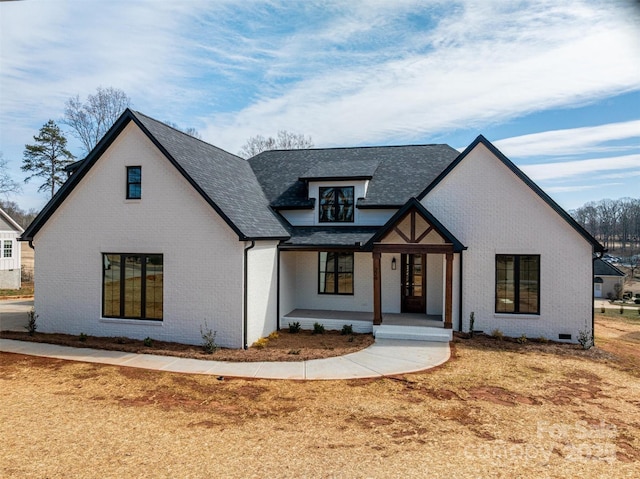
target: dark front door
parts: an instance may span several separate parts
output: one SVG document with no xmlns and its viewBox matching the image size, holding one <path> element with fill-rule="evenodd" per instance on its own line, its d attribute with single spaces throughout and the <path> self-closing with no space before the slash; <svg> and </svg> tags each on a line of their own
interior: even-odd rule
<svg viewBox="0 0 640 479">
<path fill-rule="evenodd" d="M 409 313 L 420 313 L 425 314 L 426 310 L 426 255 L 422 254 L 403 254 L 401 258 L 402 269 L 401 273 L 402 279 L 402 290 L 401 311 Z"/>
</svg>

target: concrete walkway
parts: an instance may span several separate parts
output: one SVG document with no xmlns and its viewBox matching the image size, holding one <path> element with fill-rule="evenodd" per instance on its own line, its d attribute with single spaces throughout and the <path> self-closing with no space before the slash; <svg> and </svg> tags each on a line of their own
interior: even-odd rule
<svg viewBox="0 0 640 479">
<path fill-rule="evenodd" d="M 339 357 L 293 362 L 232 362 L 181 358 L 166 356 L 91 349 L 4 339 L 0 339 L 0 351 L 61 359 L 183 373 L 206 374 L 227 377 L 275 379 L 316 380 L 372 378 L 414 372 L 432 368 L 446 362 L 450 356 L 450 345 L 445 342 L 434 342 L 384 339 L 378 340 L 371 346 L 360 351 Z"/>
</svg>

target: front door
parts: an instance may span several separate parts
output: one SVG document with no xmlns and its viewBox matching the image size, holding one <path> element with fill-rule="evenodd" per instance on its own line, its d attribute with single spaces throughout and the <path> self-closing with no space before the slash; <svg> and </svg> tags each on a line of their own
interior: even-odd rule
<svg viewBox="0 0 640 479">
<path fill-rule="evenodd" d="M 403 254 L 401 258 L 402 270 L 401 269 L 402 283 L 402 288 L 401 311 L 408 313 L 417 313 L 426 314 L 426 255 L 422 254 Z"/>
</svg>

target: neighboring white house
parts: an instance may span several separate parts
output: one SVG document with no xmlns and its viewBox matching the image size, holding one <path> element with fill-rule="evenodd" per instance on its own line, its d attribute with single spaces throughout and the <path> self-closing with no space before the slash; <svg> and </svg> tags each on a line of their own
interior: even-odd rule
<svg viewBox="0 0 640 479">
<path fill-rule="evenodd" d="M 496 328 L 509 335 L 576 341 L 578 332 L 593 329 L 593 254 L 603 252 L 602 246 L 481 135 L 462 154 L 447 145 L 430 145 L 266 151 L 247 161 L 187 135 L 142 114 L 127 110 L 84 161 L 76 163 L 72 176 L 21 236 L 34 245 L 37 263 L 35 308 L 39 316 L 39 331 L 158 339 L 200 344 L 203 322 L 218 332 L 217 341 L 226 347 L 243 347 L 291 321 L 321 322 L 332 328 L 355 322 L 354 329 L 368 331 L 399 313 L 412 313 L 415 321 L 437 320 L 441 330 L 468 330 L 470 313 L 475 314 L 475 328 L 490 332 Z"/>
<path fill-rule="evenodd" d="M 594 261 L 594 278 L 593 282 L 595 298 L 611 298 L 615 299 L 617 294 L 615 285 L 620 284 L 619 291 L 622 292 L 624 284 L 625 274 L 613 265 L 599 258 Z"/>
<path fill-rule="evenodd" d="M 17 238 L 25 231 L 5 212 L 0 208 L 0 289 L 20 289 L 21 285 L 21 245 Z"/>
</svg>

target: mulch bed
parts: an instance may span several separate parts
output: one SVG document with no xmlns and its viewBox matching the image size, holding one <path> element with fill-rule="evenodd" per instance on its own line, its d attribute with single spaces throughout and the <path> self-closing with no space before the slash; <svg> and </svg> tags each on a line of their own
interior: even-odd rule
<svg viewBox="0 0 640 479">
<path fill-rule="evenodd" d="M 212 354 L 205 354 L 200 346 L 153 340 L 151 346 L 145 346 L 144 341 L 121 337 L 107 337 L 83 336 L 82 341 L 79 336 L 63 334 L 36 333 L 31 337 L 27 332 L 13 331 L 0 331 L 1 338 L 61 345 L 65 346 L 80 347 L 136 353 L 174 356 L 188 358 L 227 361 L 249 362 L 264 361 L 297 361 L 340 356 L 361 350 L 373 344 L 375 338 L 370 334 L 343 335 L 337 331 L 327 331 L 323 334 L 313 334 L 310 330 L 293 333 L 283 330 L 272 336 L 263 347 L 251 347 L 246 350 L 221 348 Z"/>
</svg>

